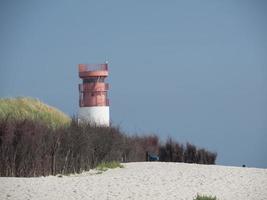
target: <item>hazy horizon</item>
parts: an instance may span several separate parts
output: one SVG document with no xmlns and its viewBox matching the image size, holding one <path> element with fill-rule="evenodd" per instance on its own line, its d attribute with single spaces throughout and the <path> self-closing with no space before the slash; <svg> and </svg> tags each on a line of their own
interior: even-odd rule
<svg viewBox="0 0 267 200">
<path fill-rule="evenodd" d="M 110 74 L 108 80 L 110 87 L 109 93 L 111 120 L 116 125 L 120 125 L 127 133 L 156 133 L 163 139 L 170 136 L 180 142 L 189 142 L 218 153 L 217 164 L 267 168 L 267 89 L 267 25 L 267 2 L 263 0 L 227 1 L 151 1 L 147 2 L 141 1 L 130 2 L 120 1 L 47 1 L 19 0 L 7 1 L 0 1 L 0 22 L 1 26 L 0 39 L 0 97 L 31 96 L 60 109 L 71 116 L 77 113 L 78 105 L 78 85 L 81 81 L 78 76 L 78 63 L 103 63 L 108 59 Z"/>
</svg>

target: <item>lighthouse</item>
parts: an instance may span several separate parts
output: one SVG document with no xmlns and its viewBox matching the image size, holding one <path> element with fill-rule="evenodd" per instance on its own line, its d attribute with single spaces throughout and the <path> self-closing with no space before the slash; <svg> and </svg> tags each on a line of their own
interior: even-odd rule
<svg viewBox="0 0 267 200">
<path fill-rule="evenodd" d="M 103 64 L 78 64 L 79 72 L 79 76 L 82 80 L 82 82 L 79 86 L 79 104 L 78 119 L 79 123 L 81 122 L 90 123 L 91 125 L 102 126 L 110 126 L 109 107 L 108 91 L 109 87 L 108 83 L 105 83 L 105 80 L 108 76 L 108 64 L 107 62 Z"/>
</svg>

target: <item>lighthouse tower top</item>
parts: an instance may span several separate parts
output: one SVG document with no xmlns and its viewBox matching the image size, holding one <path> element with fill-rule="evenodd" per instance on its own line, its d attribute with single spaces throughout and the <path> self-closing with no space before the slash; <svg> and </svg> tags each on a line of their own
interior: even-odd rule
<svg viewBox="0 0 267 200">
<path fill-rule="evenodd" d="M 84 79 L 92 77 L 107 77 L 108 75 L 108 64 L 106 63 L 102 64 L 79 64 L 79 77 L 82 79 Z"/>
</svg>

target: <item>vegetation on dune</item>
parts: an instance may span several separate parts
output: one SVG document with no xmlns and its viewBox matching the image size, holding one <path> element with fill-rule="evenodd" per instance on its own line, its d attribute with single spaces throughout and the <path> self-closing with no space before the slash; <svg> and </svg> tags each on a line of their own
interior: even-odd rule
<svg viewBox="0 0 267 200">
<path fill-rule="evenodd" d="M 27 177 L 77 173 L 98 167 L 98 169 L 104 170 L 108 168 L 121 167 L 120 162 L 130 162 L 147 161 L 147 154 L 159 155 L 160 161 L 171 162 L 180 162 L 210 164 L 215 164 L 216 154 L 188 143 L 185 145 L 179 143 L 169 138 L 166 142 L 161 142 L 157 135 L 130 136 L 124 133 L 117 127 L 98 127 L 83 123 L 78 123 L 76 119 L 71 119 L 62 112 L 35 99 L 27 98 L 18 98 L 14 99 L 0 99 L 0 176 L 22 176 Z"/>
<path fill-rule="evenodd" d="M 123 168 L 123 166 L 120 162 L 116 161 L 111 161 L 109 162 L 101 162 L 101 163 L 97 165 L 96 169 L 101 171 L 105 171 L 109 169 L 119 168 Z"/>
<path fill-rule="evenodd" d="M 186 143 L 186 145 L 181 144 L 175 141 L 171 138 L 168 138 L 164 145 L 159 146 L 159 155 L 160 161 L 171 162 L 183 162 L 188 163 L 209 164 L 215 164 L 216 159 L 217 157 L 217 153 L 208 151 L 206 149 L 202 148 L 197 148 L 196 146 L 189 143 Z"/>
<path fill-rule="evenodd" d="M 182 148 L 177 148 L 178 142 L 172 141 L 171 145 L 168 141 L 161 143 L 156 135 L 140 136 L 130 136 L 124 133 L 117 127 L 96 127 L 89 124 L 78 124 L 76 119 L 73 119 L 69 125 L 54 129 L 48 126 L 41 121 L 34 121 L 26 119 L 22 121 L 12 120 L 0 120 L 0 176 L 22 176 L 26 177 L 39 176 L 43 176 L 61 174 L 65 175 L 89 170 L 98 167 L 103 169 L 117 167 L 119 162 L 131 162 L 146 161 L 146 152 L 152 152 L 160 156 L 160 160 L 168 162 L 191 162 L 207 164 L 214 164 L 215 160 L 211 153 L 206 150 L 198 149 L 193 145 L 188 144 Z M 163 154 L 158 151 L 164 152 Z M 194 147 L 192 152 L 192 146 Z"/>
<path fill-rule="evenodd" d="M 15 120 L 19 121 L 27 119 L 29 120 L 36 121 L 41 121 L 48 125 L 49 126 L 54 128 L 59 127 L 63 125 L 69 124 L 71 120 L 70 117 L 65 114 L 59 110 L 44 103 L 36 99 L 25 97 L 19 97 L 15 98 L 6 98 L 0 99 L 0 119 L 3 120 L 7 119 L 8 120 Z"/>
<path fill-rule="evenodd" d="M 196 196 L 197 197 L 193 199 L 195 200 L 219 200 L 217 198 L 212 196 L 200 195 L 199 194 Z"/>
</svg>

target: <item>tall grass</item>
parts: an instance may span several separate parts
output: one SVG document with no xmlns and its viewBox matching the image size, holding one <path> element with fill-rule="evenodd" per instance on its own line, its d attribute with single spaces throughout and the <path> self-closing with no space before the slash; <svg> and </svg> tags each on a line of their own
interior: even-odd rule
<svg viewBox="0 0 267 200">
<path fill-rule="evenodd" d="M 71 119 L 65 114 L 59 110 L 55 108 L 45 104 L 42 102 L 36 99 L 25 97 L 18 97 L 16 98 L 6 98 L 0 99 L 0 119 L 4 119 L 20 121 L 25 119 L 35 121 L 41 121 L 48 125 L 49 127 L 56 128 L 70 123 Z"/>
</svg>

